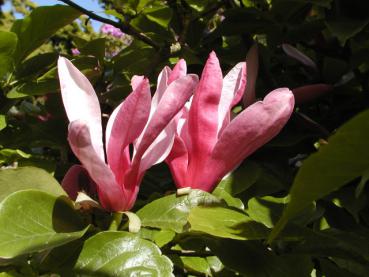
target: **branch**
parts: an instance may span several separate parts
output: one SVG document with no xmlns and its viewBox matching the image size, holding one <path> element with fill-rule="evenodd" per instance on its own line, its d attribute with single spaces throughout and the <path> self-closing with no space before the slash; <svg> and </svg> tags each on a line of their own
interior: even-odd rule
<svg viewBox="0 0 369 277">
<path fill-rule="evenodd" d="M 175 255 L 189 257 L 207 257 L 214 256 L 214 253 L 213 253 L 209 251 L 195 251 L 177 250 L 171 249 L 166 251 L 164 250 L 163 249 L 163 254 L 165 251 L 165 254 L 170 255 Z"/>
<path fill-rule="evenodd" d="M 157 50 L 161 48 L 158 44 L 144 34 L 135 29 L 135 28 L 128 23 L 124 22 L 117 22 L 107 18 L 102 17 L 80 6 L 72 1 L 68 0 L 58 0 L 72 7 L 91 18 L 100 22 L 112 25 L 113 26 L 120 29 L 121 31 L 138 39 L 142 41 L 151 46 Z"/>
</svg>

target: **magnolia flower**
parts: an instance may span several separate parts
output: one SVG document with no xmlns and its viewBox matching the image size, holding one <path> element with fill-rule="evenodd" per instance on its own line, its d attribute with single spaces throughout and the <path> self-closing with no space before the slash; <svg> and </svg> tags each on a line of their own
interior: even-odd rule
<svg viewBox="0 0 369 277">
<path fill-rule="evenodd" d="M 68 130 L 68 140 L 72 150 L 82 165 L 73 166 L 66 175 L 62 183 L 69 196 L 75 199 L 81 185 L 81 176 L 86 176 L 84 185 L 87 185 L 87 194 L 96 192 L 103 208 L 110 211 L 126 211 L 132 207 L 136 199 L 140 183 L 146 170 L 153 165 L 165 159 L 171 149 L 174 139 L 174 131 L 172 119 L 182 108 L 193 92 L 198 80 L 197 75 L 186 75 L 185 63 L 181 60 L 172 71 L 165 67 L 159 77 L 157 90 L 151 101 L 149 81 L 142 76 L 134 76 L 131 83 L 133 91 L 112 113 L 107 124 L 105 136 L 105 154 L 102 139 L 101 112 L 97 96 L 92 86 L 86 77 L 68 60 L 64 58 L 58 58 L 58 71 L 60 82 L 63 102 L 70 123 Z M 134 147 L 134 152 L 131 158 L 129 148 L 132 143 Z"/>
<path fill-rule="evenodd" d="M 249 106 L 231 121 L 231 109 L 241 98 L 245 89 L 246 81 L 246 66 L 244 62 L 238 64 L 223 78 L 219 62 L 213 51 L 208 59 L 190 105 L 182 110 L 180 118 L 177 118 L 177 133 L 172 151 L 166 160 L 170 168 L 176 184 L 178 188 L 188 187 L 211 191 L 221 179 L 238 165 L 247 157 L 278 134 L 289 118 L 293 110 L 294 104 L 294 98 L 292 92 L 286 88 L 279 88 L 269 93 L 264 99 Z"/>
</svg>

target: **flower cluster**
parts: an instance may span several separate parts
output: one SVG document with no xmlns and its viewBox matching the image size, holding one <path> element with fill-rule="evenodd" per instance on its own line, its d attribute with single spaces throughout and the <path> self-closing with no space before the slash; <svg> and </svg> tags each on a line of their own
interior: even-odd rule
<svg viewBox="0 0 369 277">
<path fill-rule="evenodd" d="M 121 38 L 124 34 L 120 29 L 113 26 L 109 24 L 103 24 L 100 29 L 101 33 L 105 34 L 110 35 L 116 38 Z"/>
<path fill-rule="evenodd" d="M 80 189 L 80 177 L 86 175 L 90 193 L 96 193 L 103 208 L 110 211 L 126 211 L 132 207 L 136 199 L 140 183 L 146 170 L 153 165 L 164 161 L 168 164 L 178 188 L 188 187 L 211 191 L 222 177 L 234 169 L 241 161 L 278 134 L 289 118 L 293 110 L 294 100 L 292 92 L 286 88 L 279 88 L 268 94 L 263 101 L 252 104 L 233 119 L 231 109 L 242 99 L 246 85 L 246 63 L 242 62 L 238 64 L 223 78 L 218 59 L 213 51 L 208 59 L 199 82 L 197 75 L 187 73 L 186 61 L 180 60 L 172 70 L 166 66 L 159 75 L 155 95 L 151 98 L 149 82 L 144 76 L 134 76 L 131 82 L 132 92 L 111 114 L 105 132 L 105 149 L 102 140 L 101 111 L 96 93 L 87 78 L 67 59 L 59 57 L 58 70 L 64 106 L 70 123 L 68 138 L 72 150 L 82 164 L 73 166 L 66 175 L 62 183 L 63 187 L 72 198 L 76 198 L 77 194 Z M 133 155 L 129 150 L 129 145 L 133 146 Z"/>
</svg>

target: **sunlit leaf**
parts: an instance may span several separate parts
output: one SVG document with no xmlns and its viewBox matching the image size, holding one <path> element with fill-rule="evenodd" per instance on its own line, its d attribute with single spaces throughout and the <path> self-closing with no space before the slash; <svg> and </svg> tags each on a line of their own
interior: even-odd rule
<svg viewBox="0 0 369 277">
<path fill-rule="evenodd" d="M 149 241 L 142 239 L 137 235 L 126 232 L 102 232 L 90 238 L 85 242 L 80 255 L 74 268 L 75 272 L 80 276 L 144 276 L 142 275 L 163 277 L 170 276 L 174 276 L 172 273 L 173 267 L 171 262 L 167 257 L 162 255 L 160 250 L 156 245 Z"/>
<path fill-rule="evenodd" d="M 268 236 L 268 229 L 261 224 L 254 221 L 244 213 L 230 209 L 219 207 L 196 207 L 191 209 L 188 219 L 191 231 L 197 231 L 206 233 L 218 237 L 242 240 L 247 240 L 262 239 Z"/>
<path fill-rule="evenodd" d="M 157 199 L 141 208 L 137 213 L 141 220 L 142 226 L 154 227 L 172 230 L 176 232 L 182 232 L 186 229 L 185 225 L 187 224 L 187 218 L 191 208 L 198 206 L 207 206 L 218 205 L 220 204 L 220 200 L 214 196 L 206 192 L 199 190 L 191 190 L 189 194 L 180 196 L 173 194 Z"/>
<path fill-rule="evenodd" d="M 56 247 L 77 239 L 84 235 L 85 230 L 81 219 L 70 205 L 65 199 L 56 197 L 41 191 L 31 190 L 24 190 L 13 193 L 3 200 L 0 205 L 0 226 L 4 226 L 0 230 L 0 257 L 5 258 L 12 258 L 21 255 L 39 251 Z"/>
</svg>

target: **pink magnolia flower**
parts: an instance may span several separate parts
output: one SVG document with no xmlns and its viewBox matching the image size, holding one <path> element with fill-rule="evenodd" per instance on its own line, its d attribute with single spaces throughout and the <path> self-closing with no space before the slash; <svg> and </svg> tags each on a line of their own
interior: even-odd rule
<svg viewBox="0 0 369 277">
<path fill-rule="evenodd" d="M 68 140 L 72 150 L 83 165 L 72 166 L 61 183 L 71 198 L 76 198 L 80 185 L 80 176 L 87 176 L 87 192 L 93 193 L 97 192 L 100 203 L 108 211 L 122 211 L 129 210 L 133 205 L 136 199 L 140 183 L 146 170 L 153 165 L 164 160 L 170 151 L 174 140 L 175 125 L 172 119 L 182 108 L 193 92 L 198 80 L 197 75 L 186 75 L 186 69 L 184 61 L 180 61 L 172 71 L 166 67 L 159 76 L 157 91 L 151 100 L 149 81 L 142 76 L 133 76 L 131 83 L 133 91 L 112 113 L 107 124 L 105 136 L 105 154 L 102 139 L 101 112 L 97 96 L 92 86 L 86 77 L 68 60 L 61 57 L 58 61 L 58 71 L 63 102 L 70 123 L 68 130 Z M 129 150 L 130 143 L 134 145 L 134 152 L 131 158 Z"/>
<path fill-rule="evenodd" d="M 113 26 L 109 24 L 103 24 L 101 28 L 101 32 L 104 34 L 110 35 L 116 38 L 121 38 L 124 34 L 120 29 Z"/>
<path fill-rule="evenodd" d="M 246 63 L 239 63 L 223 78 L 219 62 L 213 51 L 209 57 L 205 66 L 199 83 L 196 89 L 190 106 L 183 109 L 180 118 L 177 118 L 177 133 L 172 151 L 166 160 L 170 168 L 176 184 L 178 188 L 188 187 L 211 191 L 220 180 L 244 159 L 279 133 L 291 115 L 294 105 L 294 98 L 292 92 L 286 88 L 279 88 L 269 93 L 264 99 L 249 106 L 231 121 L 231 109 L 241 98 L 245 89 L 246 81 Z"/>
</svg>

